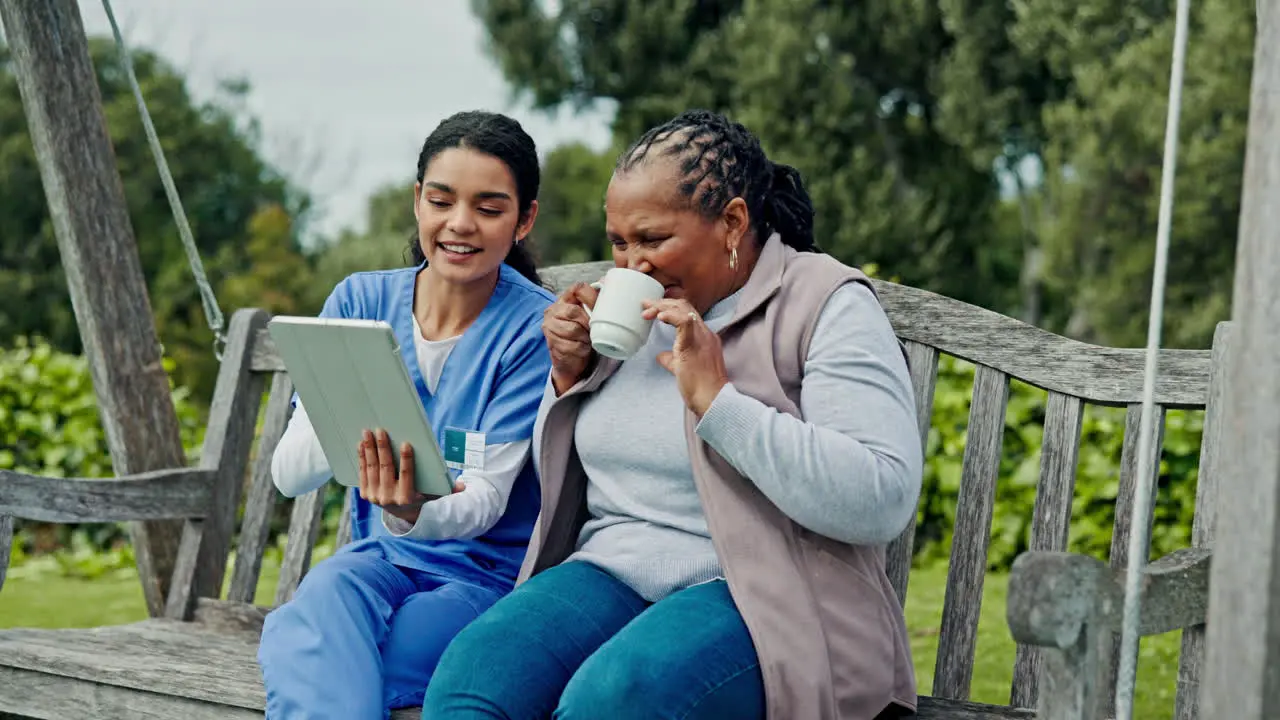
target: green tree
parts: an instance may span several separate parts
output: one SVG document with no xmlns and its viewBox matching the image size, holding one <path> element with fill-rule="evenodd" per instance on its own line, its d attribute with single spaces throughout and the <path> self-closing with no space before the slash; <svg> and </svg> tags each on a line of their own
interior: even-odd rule
<svg viewBox="0 0 1280 720">
<path fill-rule="evenodd" d="M 260 157 L 257 122 L 235 109 L 249 89 L 246 83 L 225 83 L 222 97 L 203 103 L 192 100 L 181 73 L 152 52 L 137 49 L 132 60 L 200 251 L 216 290 L 232 278 L 254 273 L 254 254 L 225 248 L 242 248 L 252 242 L 251 221 L 263 207 L 279 207 L 291 217 L 289 234 L 277 238 L 283 247 L 277 260 L 303 273 L 307 263 L 297 240 L 297 222 L 305 218 L 307 198 Z M 107 39 L 90 38 L 90 51 L 103 99 L 103 105 L 159 333 L 169 355 L 185 358 L 176 367 L 176 381 L 192 388 L 197 397 L 208 398 L 213 382 L 212 337 L 201 314 L 198 295 L 127 80 L 114 47 Z M 79 353 L 80 342 L 11 63 L 7 49 L 0 45 L 0 344 L 22 335 L 44 335 L 59 349 Z M 247 304 L 259 305 L 259 297 L 251 295 L 240 298 Z M 203 355 L 207 359 L 196 364 L 187 360 Z M 238 305 L 223 303 L 227 315 Z"/>
<path fill-rule="evenodd" d="M 1171 5 L 1100 0 L 1063 3 L 1056 0 L 834 3 L 827 0 L 562 0 L 553 12 L 535 0 L 472 0 L 473 9 L 486 26 L 490 51 L 514 87 L 539 107 L 616 102 L 615 137 L 622 142 L 683 108 L 699 106 L 723 110 L 756 130 L 772 156 L 801 168 L 816 203 L 818 236 L 826 249 L 847 262 L 876 264 L 903 281 L 1003 311 L 1076 337 L 1112 344 L 1141 344 L 1149 298 L 1173 20 Z M 1193 9 L 1166 334 L 1172 345 L 1204 345 L 1228 307 L 1255 22 L 1252 6 L 1212 0 Z"/>
<path fill-rule="evenodd" d="M 952 40 L 939 9 L 929 4 L 874 0 L 855 4 L 808 0 L 697 2 L 693 0 L 565 0 L 554 15 L 533 0 L 473 0 L 473 8 L 487 29 L 490 49 L 509 80 L 538 106 L 585 105 L 604 99 L 618 103 L 614 134 L 623 143 L 682 109 L 701 106 L 725 111 L 757 132 L 773 158 L 797 166 L 804 174 L 817 211 L 816 228 L 820 243 L 837 257 L 856 264 L 875 263 L 907 282 L 1004 310 L 1015 304 L 1021 239 L 996 234 L 993 217 L 999 193 L 990 161 L 951 137 L 959 132 L 940 123 L 941 104 L 933 83 Z"/>
<path fill-rule="evenodd" d="M 532 234 L 537 255 L 543 264 L 554 264 L 603 260 L 611 258 L 604 227 L 604 193 L 613 171 L 615 156 L 613 151 L 596 152 L 582 143 L 571 143 L 557 147 L 547 154 L 542 169 L 542 181 L 539 196 L 539 215 Z"/>
<path fill-rule="evenodd" d="M 261 207 L 248 218 L 242 241 L 221 245 L 216 255 L 205 260 L 206 271 L 214 280 L 216 294 L 221 306 L 228 315 L 234 309 L 248 307 L 260 308 L 272 314 L 290 314 L 313 315 L 320 309 L 313 297 L 313 274 L 308 261 L 296 247 L 293 217 L 277 203 Z M 167 336 L 166 354 L 175 360 L 176 377 L 188 379 L 207 399 L 217 375 L 218 364 L 209 344 L 209 330 L 199 302 L 173 303 L 177 293 L 162 295 L 159 302 L 153 304 Z M 189 283 L 190 271 L 176 265 L 169 277 L 182 292 Z"/>
<path fill-rule="evenodd" d="M 1046 57 L 1056 73 L 1073 78 L 1069 93 L 1044 109 L 1046 180 L 1041 235 L 1045 239 L 1048 280 L 1074 300 L 1065 328 L 1070 335 L 1112 344 L 1140 345 L 1145 337 L 1155 239 L 1174 23 L 1173 6 L 1097 0 L 1066 4 L 1045 0 L 1028 0 L 1014 32 L 1024 55 Z M 1215 324 L 1229 315 L 1243 165 L 1255 21 L 1252 5 L 1209 0 L 1192 6 L 1166 301 L 1166 345 L 1207 347 Z"/>
<path fill-rule="evenodd" d="M 413 185 L 406 183 L 394 183 L 385 186 L 373 193 L 367 201 L 367 228 L 362 232 L 347 228 L 317 251 L 315 280 L 312 284 L 312 303 L 318 309 L 333 288 L 345 277 L 355 272 L 402 267 L 409 263 L 408 248 L 409 240 L 416 232 L 416 221 L 413 211 Z"/>
</svg>

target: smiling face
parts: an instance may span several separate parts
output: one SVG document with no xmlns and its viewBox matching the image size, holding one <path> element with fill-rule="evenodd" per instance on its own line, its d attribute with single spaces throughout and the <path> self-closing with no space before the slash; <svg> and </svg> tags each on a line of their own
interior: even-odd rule
<svg viewBox="0 0 1280 720">
<path fill-rule="evenodd" d="M 537 214 L 537 203 L 533 202 L 524 217 L 520 217 L 516 183 L 511 171 L 501 159 L 469 148 L 460 147 L 442 150 L 427 165 L 421 181 L 415 185 L 415 214 L 417 218 L 419 242 L 430 272 L 446 281 L 463 284 L 493 279 L 514 243 L 527 235 Z"/>
<path fill-rule="evenodd" d="M 686 299 L 698 312 L 703 313 L 736 290 L 748 273 L 756 254 L 754 243 L 747 242 L 749 223 L 745 203 L 739 198 L 730 201 L 719 217 L 711 218 L 693 209 L 676 191 L 679 181 L 674 165 L 668 161 L 657 161 L 615 173 L 606 193 L 606 232 L 611 244 L 615 265 L 646 273 L 665 285 L 665 297 Z M 729 267 L 730 252 L 737 247 L 739 258 L 736 270 Z"/>
</svg>

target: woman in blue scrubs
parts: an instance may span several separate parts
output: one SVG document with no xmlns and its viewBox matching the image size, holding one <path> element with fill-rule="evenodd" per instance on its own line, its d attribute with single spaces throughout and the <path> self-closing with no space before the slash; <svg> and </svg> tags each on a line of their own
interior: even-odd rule
<svg viewBox="0 0 1280 720">
<path fill-rule="evenodd" d="M 442 448 L 446 431 L 465 433 L 467 449 L 484 447 L 461 458 L 454 495 L 430 499 L 413 490 L 411 447 L 393 448 L 385 433 L 370 427 L 361 443 L 361 477 L 352 505 L 352 542 L 310 570 L 291 601 L 267 615 L 257 655 L 267 689 L 267 718 L 385 718 L 393 708 L 418 705 L 445 645 L 465 625 L 512 589 L 539 509 L 540 493 L 530 458 L 532 428 L 551 366 L 541 327 L 543 312 L 555 298 L 540 285 L 531 256 L 522 244 L 535 223 L 540 172 L 535 144 L 516 121 L 500 114 L 467 111 L 444 120 L 426 140 L 419 156 L 413 197 L 418 229 L 410 245 L 411 267 L 355 274 L 340 282 L 324 304 L 321 317 L 379 319 L 393 326 L 410 373 Z M 284 495 L 294 497 L 321 487 L 332 475 L 303 406 L 295 403 L 295 411 L 272 460 L 273 480 Z M 393 455 L 401 455 L 404 474 L 396 475 Z"/>
</svg>

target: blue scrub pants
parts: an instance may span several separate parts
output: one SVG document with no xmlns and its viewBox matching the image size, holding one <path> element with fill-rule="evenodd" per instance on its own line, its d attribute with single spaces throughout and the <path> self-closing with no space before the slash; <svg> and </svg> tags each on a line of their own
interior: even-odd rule
<svg viewBox="0 0 1280 720">
<path fill-rule="evenodd" d="M 393 564 L 379 550 L 379 544 L 362 544 L 360 552 L 341 552 L 317 564 L 303 579 L 292 600 L 269 614 L 265 620 L 258 655 L 267 693 L 266 718 L 289 720 L 388 718 L 390 709 L 418 705 L 446 645 L 465 626 L 500 598 L 499 592 Z"/>
<path fill-rule="evenodd" d="M 585 562 L 572 561 L 550 568 L 522 584 L 460 633 L 445 653 L 424 700 L 423 720 L 530 720 L 554 717 L 558 720 L 757 720 L 765 718 L 763 681 L 753 643 L 724 581 L 712 581 L 679 591 L 651 605 L 613 576 Z"/>
</svg>

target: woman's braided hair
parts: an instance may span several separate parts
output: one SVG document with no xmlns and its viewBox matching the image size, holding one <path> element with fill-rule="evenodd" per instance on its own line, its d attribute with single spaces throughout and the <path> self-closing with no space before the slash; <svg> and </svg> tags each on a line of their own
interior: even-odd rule
<svg viewBox="0 0 1280 720">
<path fill-rule="evenodd" d="M 652 156 L 677 160 L 682 179 L 677 189 L 680 196 L 689 200 L 693 208 L 709 217 L 718 217 L 734 197 L 744 198 L 758 241 L 763 242 L 771 231 L 778 233 L 784 243 L 800 251 L 819 252 L 813 233 L 814 210 L 800 174 L 795 168 L 769 160 L 756 137 L 740 123 L 733 122 L 720 114 L 704 110 L 689 110 L 647 132 L 620 156 L 615 169 L 623 172 L 631 170 Z"/>
</svg>

